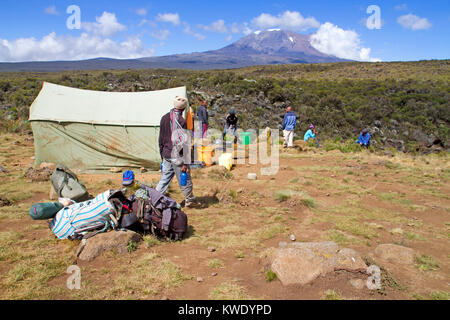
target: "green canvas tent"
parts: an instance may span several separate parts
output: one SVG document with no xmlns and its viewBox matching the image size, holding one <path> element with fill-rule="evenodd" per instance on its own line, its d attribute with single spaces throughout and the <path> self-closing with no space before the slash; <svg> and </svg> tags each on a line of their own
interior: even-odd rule
<svg viewBox="0 0 450 320">
<path fill-rule="evenodd" d="M 182 87 L 158 91 L 146 92 L 102 92 L 76 89 L 44 82 L 43 87 L 31 106 L 29 119 L 34 134 L 36 165 L 46 162 L 65 165 L 72 169 L 84 172 L 103 170 L 108 170 L 113 167 L 126 168 L 141 168 L 158 169 L 161 161 L 158 142 L 160 121 L 162 116 L 171 110 L 175 96 L 181 96 L 187 98 L 186 87 Z"/>
</svg>

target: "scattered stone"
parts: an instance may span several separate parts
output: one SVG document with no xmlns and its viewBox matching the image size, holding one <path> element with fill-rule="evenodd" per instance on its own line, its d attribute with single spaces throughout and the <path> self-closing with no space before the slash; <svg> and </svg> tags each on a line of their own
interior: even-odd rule
<svg viewBox="0 0 450 320">
<path fill-rule="evenodd" d="M 407 264 L 414 264 L 415 252 L 413 249 L 402 246 L 391 244 L 382 244 L 377 246 L 374 253 L 382 259 L 392 263 Z"/>
<path fill-rule="evenodd" d="M 0 165 L 0 172 L 5 173 L 9 172 L 4 168 L 4 167 Z"/>
<path fill-rule="evenodd" d="M 48 181 L 50 180 L 50 176 L 53 174 L 53 170 L 52 170 L 48 168 L 38 169 L 34 169 L 32 167 L 28 168 L 24 175 L 26 178 L 31 179 L 32 182 L 39 182 Z"/>
<path fill-rule="evenodd" d="M 10 206 L 11 204 L 11 203 L 8 199 L 1 196 L 0 197 L 0 207 Z"/>
<path fill-rule="evenodd" d="M 239 193 L 241 193 L 245 190 L 243 188 L 239 188 L 236 192 Z"/>
<path fill-rule="evenodd" d="M 142 167 L 141 169 L 140 167 L 140 172 L 143 173 L 149 172 L 148 171 L 146 168 Z"/>
<path fill-rule="evenodd" d="M 111 168 L 110 171 L 112 173 L 120 173 L 122 172 L 122 168 L 120 168 L 114 167 L 116 168 Z"/>
<path fill-rule="evenodd" d="M 201 277 L 197 277 L 197 282 L 202 282 L 205 280 Z"/>
<path fill-rule="evenodd" d="M 210 252 L 214 252 L 217 250 L 213 247 L 208 247 L 208 249 Z"/>
<path fill-rule="evenodd" d="M 355 272 L 366 271 L 367 267 L 363 260 L 357 252 L 351 249 L 344 248 L 339 251 L 338 245 L 334 242 L 300 243 L 286 243 L 282 242 L 279 247 L 274 253 L 271 268 L 276 274 L 284 286 L 296 284 L 304 285 L 310 283 L 318 277 L 339 270 L 345 270 L 351 272 Z"/>
<path fill-rule="evenodd" d="M 352 286 L 357 289 L 360 290 L 364 288 L 366 284 L 364 280 L 360 279 L 352 279 L 349 281 Z"/>
<path fill-rule="evenodd" d="M 256 180 L 257 178 L 257 174 L 255 173 L 249 173 L 248 176 L 248 180 Z"/>
<path fill-rule="evenodd" d="M 218 275 L 218 273 L 216 272 L 214 272 L 210 275 L 214 277 Z"/>
<path fill-rule="evenodd" d="M 170 299 L 166 296 L 164 296 L 160 299 L 163 300 L 168 300 Z"/>
<path fill-rule="evenodd" d="M 128 253 L 128 244 L 132 241 L 137 243 L 141 241 L 142 237 L 137 233 L 130 231 L 109 231 L 111 232 L 102 233 L 95 236 L 87 240 L 86 245 L 79 257 L 80 260 L 89 261 L 93 260 L 100 255 L 105 251 L 115 250 L 119 253 Z"/>
<path fill-rule="evenodd" d="M 31 160 L 35 160 L 36 158 L 37 157 L 34 156 L 30 157 Z"/>
<path fill-rule="evenodd" d="M 389 232 L 393 235 L 403 235 L 403 230 L 400 228 L 394 228 L 396 229 L 393 229 Z"/>
<path fill-rule="evenodd" d="M 329 197 L 332 195 L 329 193 L 327 193 L 326 196 Z"/>
<path fill-rule="evenodd" d="M 390 151 L 386 151 L 385 150 L 384 155 L 390 157 L 394 157 L 394 154 Z"/>
<path fill-rule="evenodd" d="M 291 234 L 290 236 L 290 240 L 293 241 L 295 241 L 296 240 L 295 235 Z"/>
<path fill-rule="evenodd" d="M 369 222 L 369 226 L 370 226 L 376 229 L 383 229 L 385 228 L 381 225 L 374 222 L 370 223 Z"/>
</svg>

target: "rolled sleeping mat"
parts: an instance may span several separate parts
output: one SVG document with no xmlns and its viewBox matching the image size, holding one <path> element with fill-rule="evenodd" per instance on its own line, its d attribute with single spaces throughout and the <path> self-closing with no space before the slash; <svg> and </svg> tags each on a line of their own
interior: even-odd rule
<svg viewBox="0 0 450 320">
<path fill-rule="evenodd" d="M 30 216 L 33 220 L 46 220 L 54 218 L 57 213 L 62 209 L 65 207 L 59 202 L 53 202 L 51 203 L 40 203 L 32 205 L 29 212 Z"/>
</svg>

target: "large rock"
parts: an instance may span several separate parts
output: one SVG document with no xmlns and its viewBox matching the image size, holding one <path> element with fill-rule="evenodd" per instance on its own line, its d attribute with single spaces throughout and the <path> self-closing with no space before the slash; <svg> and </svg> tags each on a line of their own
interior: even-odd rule
<svg viewBox="0 0 450 320">
<path fill-rule="evenodd" d="M 142 237 L 137 233 L 130 231 L 110 231 L 112 232 L 102 233 L 97 235 L 87 240 L 86 245 L 79 257 L 80 260 L 89 261 L 93 260 L 100 255 L 105 251 L 115 250 L 119 253 L 127 253 L 128 251 L 127 245 L 132 241 L 137 243 L 141 241 Z"/>
<path fill-rule="evenodd" d="M 335 262 L 333 266 L 335 271 L 340 270 L 344 270 L 352 272 L 360 271 L 362 272 L 367 270 L 367 266 L 359 254 L 354 249 L 344 248 L 340 250 L 335 258 Z"/>
<path fill-rule="evenodd" d="M 340 250 L 338 246 L 335 242 L 303 243 L 288 243 L 282 242 L 274 254 L 271 267 L 272 271 L 276 273 L 283 285 L 292 285 L 297 284 L 304 285 L 310 283 L 318 277 L 339 270 L 346 270 L 352 272 L 366 271 L 367 266 L 356 251 L 344 248 Z"/>
<path fill-rule="evenodd" d="M 413 249 L 402 246 L 391 244 L 380 244 L 375 250 L 375 254 L 382 259 L 392 263 L 405 264 L 414 264 L 415 252 Z"/>
<path fill-rule="evenodd" d="M 401 152 L 405 152 L 405 144 L 403 140 L 387 139 L 385 143 L 388 146 L 396 149 Z"/>
</svg>

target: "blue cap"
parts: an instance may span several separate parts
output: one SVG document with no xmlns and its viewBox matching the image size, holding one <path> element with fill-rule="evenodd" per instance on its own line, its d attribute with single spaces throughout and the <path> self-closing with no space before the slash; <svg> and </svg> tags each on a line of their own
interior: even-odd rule
<svg viewBox="0 0 450 320">
<path fill-rule="evenodd" d="M 128 186 L 132 184 L 134 182 L 135 176 L 133 171 L 125 171 L 123 175 L 123 186 Z"/>
</svg>

